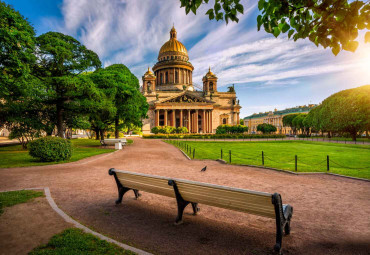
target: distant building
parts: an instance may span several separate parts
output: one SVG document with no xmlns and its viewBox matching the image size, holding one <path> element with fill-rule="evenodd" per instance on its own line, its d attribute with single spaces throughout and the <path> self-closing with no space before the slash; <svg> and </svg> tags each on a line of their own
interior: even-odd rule
<svg viewBox="0 0 370 255">
<path fill-rule="evenodd" d="M 288 108 L 283 110 L 279 110 L 275 109 L 274 112 L 270 111 L 271 112 L 259 113 L 254 113 L 254 114 L 244 118 L 244 125 L 248 126 L 248 134 L 257 134 L 257 125 L 265 123 L 274 125 L 277 129 L 276 134 L 288 134 L 292 136 L 293 132 L 290 127 L 284 127 L 282 120 L 285 115 L 299 113 L 307 113 L 313 108 L 318 105 L 314 104 L 299 106 L 292 108 Z"/>
</svg>

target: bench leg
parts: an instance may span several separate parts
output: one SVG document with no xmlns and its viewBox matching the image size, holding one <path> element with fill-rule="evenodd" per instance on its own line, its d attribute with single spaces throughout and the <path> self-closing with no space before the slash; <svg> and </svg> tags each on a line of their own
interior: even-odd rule
<svg viewBox="0 0 370 255">
<path fill-rule="evenodd" d="M 139 193 L 139 190 L 133 189 L 135 196 L 136 201 L 141 195 L 141 193 Z"/>
<path fill-rule="evenodd" d="M 178 225 L 182 223 L 182 218 L 184 210 L 189 203 L 193 204 L 192 205 L 193 210 L 194 214 L 195 215 L 198 210 L 199 212 L 199 208 L 197 207 L 197 203 L 194 203 L 184 200 L 181 195 L 178 189 L 176 182 L 172 180 L 169 180 L 168 184 L 171 186 L 173 186 L 176 198 L 178 210 L 178 214 L 175 221 L 175 224 Z"/>
<path fill-rule="evenodd" d="M 191 203 L 193 210 L 193 215 L 197 215 L 197 212 L 201 210 L 200 209 L 197 205 L 199 204 L 197 203 Z"/>
<path fill-rule="evenodd" d="M 130 190 L 129 188 L 123 187 L 121 184 L 119 188 L 118 186 L 118 199 L 114 202 L 117 204 L 123 203 L 122 202 L 123 196 L 126 192 Z"/>
<path fill-rule="evenodd" d="M 115 179 L 117 185 L 118 191 L 118 199 L 114 202 L 117 204 L 118 204 L 122 203 L 123 195 L 128 191 L 132 189 L 127 187 L 123 186 L 117 177 L 116 173 L 113 170 L 115 169 L 110 169 L 109 171 L 109 175 L 113 175 Z M 135 199 L 138 199 L 141 195 L 138 190 L 134 189 L 133 190 L 135 195 Z"/>
<path fill-rule="evenodd" d="M 280 194 L 276 193 L 272 195 L 272 203 L 274 204 L 276 221 L 276 242 L 274 246 L 274 250 L 280 254 L 281 254 L 282 243 L 284 224 L 285 226 L 285 220 L 284 218 L 282 205 L 281 198 Z"/>
</svg>

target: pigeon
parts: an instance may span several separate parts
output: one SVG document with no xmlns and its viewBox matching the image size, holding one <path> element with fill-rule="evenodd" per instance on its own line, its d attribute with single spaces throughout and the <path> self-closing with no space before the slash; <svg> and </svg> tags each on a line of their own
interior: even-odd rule
<svg viewBox="0 0 370 255">
<path fill-rule="evenodd" d="M 207 167 L 206 165 L 205 167 L 200 170 L 202 171 L 206 171 Z"/>
</svg>

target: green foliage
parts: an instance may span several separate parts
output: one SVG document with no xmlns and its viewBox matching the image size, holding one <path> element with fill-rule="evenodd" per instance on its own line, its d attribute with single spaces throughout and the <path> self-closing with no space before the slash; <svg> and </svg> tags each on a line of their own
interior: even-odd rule
<svg viewBox="0 0 370 255">
<path fill-rule="evenodd" d="M 47 93 L 43 101 L 49 112 L 53 113 L 50 121 L 57 125 L 58 136 L 63 137 L 66 123 L 71 127 L 71 123 L 73 123 L 75 118 L 79 118 L 91 110 L 95 106 L 95 102 L 100 100 L 101 96 L 94 85 L 86 75 L 77 75 L 83 72 L 99 68 L 101 63 L 96 53 L 88 49 L 71 36 L 56 32 L 49 32 L 36 37 L 36 46 L 35 55 L 37 59 L 32 73 L 41 80 L 45 85 L 45 89 Z"/>
<path fill-rule="evenodd" d="M 108 242 L 104 240 L 99 239 L 91 234 L 85 233 L 82 230 L 74 228 L 70 228 L 65 230 L 61 233 L 52 237 L 48 244 L 39 246 L 35 249 L 29 253 L 30 255 L 63 254 L 86 254 L 104 255 L 102 254 L 113 255 L 119 254 L 126 255 L 134 255 L 135 253 L 124 249 L 114 244 Z"/>
<path fill-rule="evenodd" d="M 276 132 L 277 131 L 276 127 L 270 124 L 264 123 L 263 124 L 259 124 L 257 127 L 257 131 L 259 131 L 263 133 L 264 134 L 269 134 L 273 132 Z"/>
<path fill-rule="evenodd" d="M 158 126 L 153 128 L 152 128 L 151 132 L 155 134 L 175 134 L 175 133 L 179 134 L 188 133 L 188 129 L 185 127 L 180 127 L 176 128 L 171 126 Z"/>
<path fill-rule="evenodd" d="M 370 85 L 366 85 L 357 88 L 344 90 L 332 95 L 323 101 L 322 104 L 310 111 L 307 117 L 308 119 L 307 123 L 316 130 L 320 130 L 324 132 L 348 132 L 354 140 L 356 140 L 357 132 L 370 131 Z"/>
<path fill-rule="evenodd" d="M 89 75 L 91 79 L 105 96 L 103 105 L 93 114 L 91 116 L 92 125 L 94 129 L 101 129 L 105 130 L 111 123 L 115 123 L 116 134 L 124 128 L 131 127 L 132 125 L 141 127 L 142 123 L 142 118 L 147 118 L 146 114 L 148 110 L 148 105 L 145 97 L 140 93 L 139 86 L 139 82 L 135 75 L 123 64 L 114 64 L 103 69 L 99 69 Z"/>
<path fill-rule="evenodd" d="M 35 43 L 35 33 L 34 29 L 30 24 L 19 12 L 14 10 L 11 6 L 4 3 L 5 2 L 0 1 L 0 60 L 0 99 L 13 94 L 21 94 L 24 89 L 20 84 L 22 80 L 28 78 L 30 71 L 30 67 L 34 62 L 35 59 L 33 54 Z"/>
<path fill-rule="evenodd" d="M 10 207 L 14 205 L 27 202 L 32 199 L 34 198 L 43 196 L 43 192 L 36 191 L 30 190 L 20 190 L 20 191 L 0 192 L 0 216 L 3 212 L 3 208 L 8 207 Z"/>
<path fill-rule="evenodd" d="M 143 138 L 148 139 L 221 139 L 219 140 L 226 139 L 269 139 L 286 138 L 286 136 L 285 135 L 273 134 L 158 134 L 154 135 L 143 135 Z"/>
<path fill-rule="evenodd" d="M 354 52 L 358 46 L 357 38 L 359 30 L 370 29 L 370 1 L 328 0 L 258 0 L 258 9 L 262 12 L 257 18 L 258 31 L 263 27 L 266 32 L 273 34 L 276 38 L 281 34 L 288 33 L 288 37 L 295 40 L 307 38 L 317 46 L 321 45 L 325 48 L 330 47 L 335 56 L 342 50 L 350 51 Z M 244 8 L 239 0 L 215 0 L 214 9 L 209 9 L 206 13 L 210 20 L 225 20 L 227 24 L 229 20 L 238 22 L 237 13 L 244 13 Z M 186 15 L 191 11 L 195 14 L 197 9 L 203 4 L 208 4 L 209 0 L 180 0 L 181 7 L 185 7 Z M 370 42 L 370 32 L 365 33 L 365 42 Z"/>
<path fill-rule="evenodd" d="M 355 52 L 359 42 L 355 41 L 358 36 L 358 30 L 370 29 L 370 6 L 368 2 L 359 1 L 313 0 L 294 1 L 290 0 L 281 1 L 277 0 L 268 1 L 264 0 L 259 0 L 258 7 L 262 14 L 257 17 L 258 31 L 263 26 L 265 31 L 272 34 L 276 37 L 281 33 L 288 33 L 288 37 L 297 40 L 301 38 L 307 38 L 317 46 L 321 45 L 325 48 L 330 47 L 335 56 L 342 50 Z"/>
<path fill-rule="evenodd" d="M 239 13 L 244 14 L 244 5 L 240 4 L 240 0 L 215 0 L 213 9 L 209 9 L 206 13 L 209 17 L 210 20 L 216 19 L 217 20 L 224 20 L 228 24 L 229 20 L 237 22 L 239 21 L 237 14 Z M 196 15 L 196 11 L 202 3 L 208 4 L 209 0 L 180 0 L 181 4 L 181 7 L 185 7 L 185 11 L 187 15 L 191 10 Z"/>
<path fill-rule="evenodd" d="M 58 161 L 67 160 L 71 158 L 73 149 L 70 141 L 59 137 L 45 137 L 32 141 L 30 144 L 29 152 L 30 156 L 34 157 L 43 162 L 51 162 Z"/>
<path fill-rule="evenodd" d="M 219 125 L 216 130 L 216 134 L 240 134 L 244 133 L 248 131 L 248 127 L 243 125 L 233 125 L 235 126 L 227 125 Z"/>
</svg>

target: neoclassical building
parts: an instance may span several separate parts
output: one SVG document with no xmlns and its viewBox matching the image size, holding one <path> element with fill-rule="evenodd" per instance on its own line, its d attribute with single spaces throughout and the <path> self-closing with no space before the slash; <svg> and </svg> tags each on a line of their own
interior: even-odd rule
<svg viewBox="0 0 370 255">
<path fill-rule="evenodd" d="M 193 66 L 189 61 L 187 50 L 183 44 L 177 40 L 177 33 L 174 27 L 170 30 L 170 39 L 161 47 L 158 57 L 158 61 L 152 68 L 153 72 L 149 69 L 143 76 L 142 92 L 149 104 L 148 119 L 143 120 L 143 134 L 149 134 L 154 126 L 160 126 L 187 127 L 190 133 L 214 133 L 218 125 L 225 124 L 234 125 L 239 124 L 239 118 L 240 106 L 233 89 L 229 92 L 219 92 L 217 89 L 217 77 L 210 69 L 202 79 L 203 83 L 202 89 L 195 89 L 192 79 Z"/>
<path fill-rule="evenodd" d="M 254 114 L 244 118 L 244 125 L 248 126 L 248 134 L 255 134 L 259 133 L 257 130 L 257 125 L 265 123 L 274 125 L 277 129 L 276 134 L 281 134 L 292 135 L 293 131 L 290 127 L 284 126 L 282 120 L 284 116 L 289 114 L 304 113 L 308 113 L 312 109 L 318 105 L 315 104 L 308 104 L 310 105 L 296 106 L 298 107 L 289 108 L 281 110 L 274 109 L 274 112 L 271 111 L 263 113 L 263 112 L 258 113 L 254 113 Z M 298 134 L 302 132 L 298 131 Z"/>
</svg>

